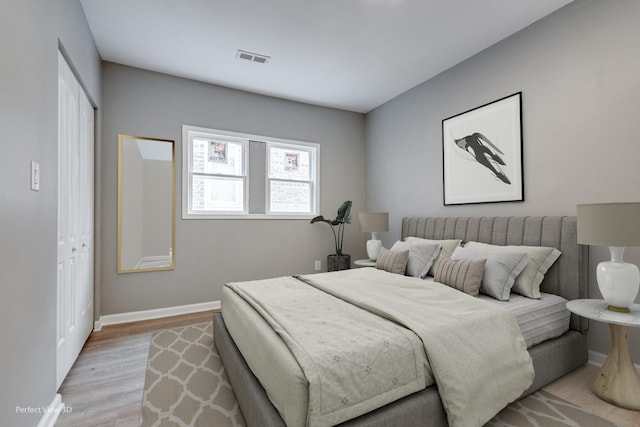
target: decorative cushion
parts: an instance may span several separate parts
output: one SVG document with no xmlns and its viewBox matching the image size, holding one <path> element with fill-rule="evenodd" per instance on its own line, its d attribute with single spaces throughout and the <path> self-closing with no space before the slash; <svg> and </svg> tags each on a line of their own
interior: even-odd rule
<svg viewBox="0 0 640 427">
<path fill-rule="evenodd" d="M 451 257 L 452 254 L 456 247 L 460 246 L 462 240 L 456 239 L 436 240 L 426 239 L 415 237 L 408 237 L 404 239 L 406 242 L 413 243 L 419 242 L 429 244 L 437 244 L 441 246 L 440 252 L 434 261 L 429 271 L 428 275 L 434 276 L 437 265 L 442 257 Z"/>
<path fill-rule="evenodd" d="M 526 297 L 539 299 L 541 297 L 540 292 L 540 285 L 544 278 L 544 275 L 553 264 L 559 257 L 562 253 L 557 249 L 552 247 L 534 246 L 501 246 L 475 242 L 467 242 L 464 248 L 487 251 L 510 252 L 525 252 L 529 257 L 529 261 L 521 273 L 518 275 L 512 288 L 512 292 L 518 293 Z"/>
<path fill-rule="evenodd" d="M 509 300 L 511 289 L 514 284 L 516 278 L 528 264 L 529 258 L 525 252 L 492 252 L 474 249 L 466 247 L 457 247 L 451 257 L 453 260 L 477 260 L 486 259 L 484 273 L 480 289 L 480 293 L 488 295 L 498 300 L 505 301 Z"/>
<path fill-rule="evenodd" d="M 486 260 L 456 260 L 446 257 L 441 259 L 438 265 L 435 273 L 434 280 L 473 296 L 478 296 L 481 284 Z"/>
<path fill-rule="evenodd" d="M 392 246 L 391 251 L 401 251 L 408 250 L 409 252 L 406 270 L 405 274 L 409 276 L 416 277 L 423 279 L 426 277 L 434 261 L 438 255 L 441 248 L 439 244 L 431 244 L 419 242 L 404 242 L 398 241 Z"/>
<path fill-rule="evenodd" d="M 405 275 L 409 254 L 409 250 L 399 251 L 391 251 L 383 247 L 380 250 L 375 267 L 388 272 Z"/>
</svg>

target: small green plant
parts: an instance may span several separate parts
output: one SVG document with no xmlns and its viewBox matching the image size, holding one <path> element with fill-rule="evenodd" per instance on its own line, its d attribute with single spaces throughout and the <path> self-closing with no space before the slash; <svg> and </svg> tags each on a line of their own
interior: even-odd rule
<svg viewBox="0 0 640 427">
<path fill-rule="evenodd" d="M 318 222 L 322 222 L 326 223 L 330 226 L 334 236 L 336 255 L 341 256 L 342 252 L 344 236 L 344 228 L 345 224 L 350 224 L 351 220 L 350 212 L 352 204 L 352 201 L 346 201 L 339 207 L 336 218 L 332 220 L 326 219 L 321 215 L 315 217 L 311 220 L 311 224 Z"/>
</svg>

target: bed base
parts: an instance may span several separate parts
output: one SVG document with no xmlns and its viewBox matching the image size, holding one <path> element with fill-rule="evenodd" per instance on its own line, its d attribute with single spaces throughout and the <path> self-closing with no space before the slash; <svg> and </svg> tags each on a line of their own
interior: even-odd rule
<svg viewBox="0 0 640 427">
<path fill-rule="evenodd" d="M 269 400 L 264 389 L 251 371 L 234 342 L 225 325 L 221 313 L 216 312 L 213 319 L 214 333 L 214 341 L 248 427 L 287 427 L 284 422 Z M 444 427 L 448 426 L 446 413 L 442 405 L 437 387 L 433 385 L 421 391 L 405 397 L 369 413 L 341 424 L 340 427 L 389 427 L 401 425 L 408 427 Z M 534 382 L 522 395 L 526 396 L 547 384 L 587 363 L 587 335 L 574 330 L 570 330 L 562 336 L 537 345 L 528 350 L 533 360 L 536 375 Z"/>
</svg>

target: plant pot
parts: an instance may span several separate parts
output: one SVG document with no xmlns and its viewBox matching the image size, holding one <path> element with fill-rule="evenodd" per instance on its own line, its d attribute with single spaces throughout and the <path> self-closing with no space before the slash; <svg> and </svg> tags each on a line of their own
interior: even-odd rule
<svg viewBox="0 0 640 427">
<path fill-rule="evenodd" d="M 349 254 L 337 255 L 333 254 L 327 256 L 327 271 L 334 271 L 350 269 L 351 267 L 351 258 Z"/>
</svg>

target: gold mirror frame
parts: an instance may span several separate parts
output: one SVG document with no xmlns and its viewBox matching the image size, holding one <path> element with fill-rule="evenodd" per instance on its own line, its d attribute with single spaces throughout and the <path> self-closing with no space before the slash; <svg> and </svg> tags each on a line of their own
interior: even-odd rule
<svg viewBox="0 0 640 427">
<path fill-rule="evenodd" d="M 170 140 L 119 134 L 118 139 L 118 210 L 117 273 L 127 273 L 171 270 L 175 269 L 175 140 Z M 170 144 L 171 150 L 170 178 L 166 167 L 160 163 L 146 164 L 150 172 L 145 178 L 143 167 L 134 168 L 131 164 L 138 161 L 138 167 L 145 161 L 167 161 L 163 157 L 168 154 L 162 147 L 153 143 Z M 158 225 L 153 221 L 149 221 L 150 215 L 146 213 L 144 203 L 154 201 L 163 205 L 154 207 L 146 206 L 151 212 L 165 212 L 165 209 L 170 209 L 170 227 L 166 227 L 167 215 L 159 215 L 162 228 L 155 230 L 150 228 Z M 170 207 L 165 206 L 168 198 L 163 196 L 166 190 L 152 187 L 147 181 L 155 182 L 171 190 L 171 198 Z M 128 234 L 132 229 L 141 234 L 132 244 L 126 245 L 131 241 L 130 234 L 123 236 L 123 231 Z M 169 231 L 165 228 L 170 228 L 170 246 L 167 250 L 158 249 L 158 243 L 163 246 L 167 241 L 166 237 Z M 148 246 L 155 246 L 151 254 L 143 252 L 150 250 Z M 140 179 L 136 180 L 131 174 L 137 174 Z M 140 159 L 132 159 L 137 153 Z M 154 214 L 153 219 L 159 220 Z M 133 200 L 127 205 L 127 200 Z M 136 190 L 140 197 L 136 197 Z M 133 266 L 133 259 L 137 260 Z M 166 182 L 170 179 L 170 185 Z"/>
</svg>

